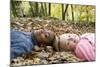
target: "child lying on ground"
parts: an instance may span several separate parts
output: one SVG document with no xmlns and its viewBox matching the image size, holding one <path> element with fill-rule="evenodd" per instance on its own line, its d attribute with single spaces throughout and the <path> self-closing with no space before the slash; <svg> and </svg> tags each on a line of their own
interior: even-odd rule
<svg viewBox="0 0 100 67">
<path fill-rule="evenodd" d="M 78 57 L 85 61 L 94 61 L 95 59 L 95 37 L 94 33 L 85 33 L 87 34 L 83 34 L 83 35 L 79 37 L 78 35 L 74 34 L 63 34 L 57 37 L 56 38 L 53 45 L 57 51 L 74 51 L 77 57 Z"/>
<path fill-rule="evenodd" d="M 44 45 L 42 44 L 51 45 L 53 44 L 53 47 L 58 51 L 74 51 L 77 57 L 78 57 L 86 61 L 94 61 L 95 59 L 95 37 L 94 33 L 89 33 L 83 34 L 83 35 L 79 37 L 78 35 L 74 34 L 63 34 L 59 36 L 55 36 L 55 35 L 52 31 L 45 29 L 44 30 L 42 29 L 38 30 L 34 30 L 33 32 L 23 32 L 12 30 L 11 33 L 11 58 L 15 58 L 19 56 L 23 56 L 21 55 L 28 53 L 32 51 L 32 49 L 38 48 L 37 45 L 41 46 L 41 43 L 43 47 Z"/>
<path fill-rule="evenodd" d="M 44 29 L 46 30 L 41 29 L 39 30 L 35 30 L 32 32 L 24 32 L 13 30 L 11 30 L 11 58 L 15 58 L 19 56 L 23 56 L 21 55 L 26 54 L 32 51 L 32 49 L 37 49 L 38 48 L 39 49 L 37 45 L 42 46 L 39 44 L 51 44 L 54 39 L 54 35 L 55 36 L 53 32 L 49 30 Z"/>
</svg>

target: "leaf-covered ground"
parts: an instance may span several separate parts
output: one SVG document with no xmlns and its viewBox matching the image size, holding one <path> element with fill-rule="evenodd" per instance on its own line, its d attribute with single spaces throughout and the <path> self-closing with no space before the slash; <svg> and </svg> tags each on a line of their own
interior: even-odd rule
<svg viewBox="0 0 100 67">
<path fill-rule="evenodd" d="M 74 23 L 70 21 L 64 21 L 54 18 L 41 18 L 43 19 L 37 18 L 12 18 L 11 21 L 11 26 L 12 30 L 14 27 L 16 30 L 30 32 L 33 30 L 46 28 L 47 29 L 54 31 L 57 34 L 55 35 L 59 35 L 65 33 L 74 33 L 79 35 L 89 32 L 95 32 L 95 25 L 94 23 L 82 22 L 79 23 L 77 22 L 78 23 L 74 22 Z M 12 66 L 19 65 L 26 65 L 41 64 L 49 64 L 64 63 L 79 62 L 83 61 L 82 60 L 76 57 L 73 52 L 59 52 L 53 51 L 53 47 L 51 46 L 47 46 L 44 48 L 41 49 L 43 50 L 36 52 L 38 51 L 33 51 L 30 53 L 26 55 L 21 56 L 23 57 L 19 57 L 16 59 L 11 59 L 11 64 Z"/>
</svg>

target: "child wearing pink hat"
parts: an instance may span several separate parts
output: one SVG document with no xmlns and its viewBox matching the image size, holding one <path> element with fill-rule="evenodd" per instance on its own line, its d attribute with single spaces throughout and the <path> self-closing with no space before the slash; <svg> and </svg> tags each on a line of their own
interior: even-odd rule
<svg viewBox="0 0 100 67">
<path fill-rule="evenodd" d="M 75 34 L 66 33 L 68 34 L 63 34 L 59 36 L 56 36 L 55 38 L 55 42 L 54 40 L 53 47 L 56 49 L 54 50 L 61 51 L 73 51 L 75 47 L 76 43 L 78 43 L 79 39 L 79 36 Z"/>
<path fill-rule="evenodd" d="M 95 37 L 94 33 L 87 33 L 80 36 L 76 35 L 77 34 L 73 34 L 67 33 L 69 34 L 63 34 L 57 37 L 56 38 L 53 45 L 54 45 L 55 49 L 58 51 L 70 51 L 68 50 L 73 51 L 74 51 L 76 56 L 80 58 L 85 61 L 94 61 L 95 59 Z"/>
</svg>

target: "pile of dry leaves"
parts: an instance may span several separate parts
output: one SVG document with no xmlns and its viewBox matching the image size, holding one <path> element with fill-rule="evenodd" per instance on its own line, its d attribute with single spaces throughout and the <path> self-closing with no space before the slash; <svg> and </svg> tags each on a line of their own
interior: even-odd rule
<svg viewBox="0 0 100 67">
<path fill-rule="evenodd" d="M 83 23 L 74 23 L 60 20 L 56 19 L 48 19 L 32 18 L 12 18 L 11 21 L 11 28 L 21 31 L 30 32 L 33 30 L 46 28 L 47 29 L 51 30 L 56 33 L 56 35 L 62 34 L 65 33 L 74 33 L 79 35 L 87 32 L 95 32 L 95 25 Z M 53 47 L 51 46 L 47 46 L 43 48 L 43 46 L 41 51 L 33 51 L 30 53 L 26 55 L 21 56 L 23 57 L 18 57 L 15 59 L 11 59 L 11 66 L 27 65 L 40 64 L 49 64 L 64 63 L 79 62 L 83 61 L 82 60 L 76 57 L 73 52 L 57 52 L 53 51 Z"/>
</svg>

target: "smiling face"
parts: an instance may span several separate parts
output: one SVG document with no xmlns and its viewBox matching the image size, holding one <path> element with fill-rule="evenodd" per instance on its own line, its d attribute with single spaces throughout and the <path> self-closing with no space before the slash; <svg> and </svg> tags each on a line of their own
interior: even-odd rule
<svg viewBox="0 0 100 67">
<path fill-rule="evenodd" d="M 39 30 L 35 30 L 34 33 L 36 38 L 39 43 L 46 44 L 51 44 L 55 36 L 53 32 L 49 30 L 45 29 L 41 29 Z"/>
<path fill-rule="evenodd" d="M 79 36 L 75 34 L 71 34 L 67 33 L 69 34 L 64 34 L 60 35 L 60 46 L 61 50 L 66 51 L 71 51 L 75 50 L 76 46 L 79 41 Z"/>
<path fill-rule="evenodd" d="M 77 41 L 73 39 L 70 40 L 69 38 L 67 45 L 66 49 L 67 48 L 69 50 L 74 51 L 78 42 L 79 41 Z"/>
</svg>

